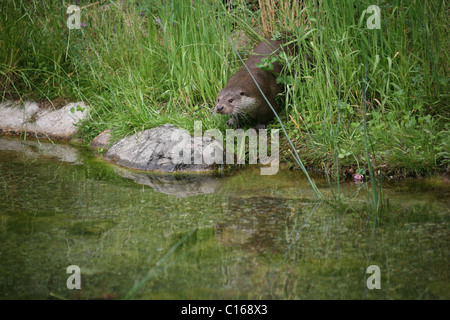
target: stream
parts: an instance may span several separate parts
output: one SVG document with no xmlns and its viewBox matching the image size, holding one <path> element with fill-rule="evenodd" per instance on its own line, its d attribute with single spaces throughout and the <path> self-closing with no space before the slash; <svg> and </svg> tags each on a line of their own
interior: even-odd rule
<svg viewBox="0 0 450 320">
<path fill-rule="evenodd" d="M 329 299 L 449 299 L 449 240 L 450 186 L 437 177 L 402 181 L 385 181 L 382 188 L 389 205 L 378 213 L 372 211 L 366 183 L 347 181 L 340 184 L 341 206 L 335 201 L 319 202 L 305 177 L 300 171 L 281 170 L 274 176 L 261 176 L 258 167 L 249 166 L 229 174 L 156 174 L 128 170 L 111 165 L 93 156 L 89 150 L 69 145 L 26 139 L 0 137 L 0 299 Z M 337 187 L 331 188 L 326 179 L 314 177 L 316 184 L 327 199 L 337 196 Z M 81 276 L 81 289 L 70 289 L 68 266 L 78 266 Z M 369 266 L 378 266 L 379 277 L 374 280 L 380 288 L 368 288 L 372 273 L 367 270 Z"/>
</svg>

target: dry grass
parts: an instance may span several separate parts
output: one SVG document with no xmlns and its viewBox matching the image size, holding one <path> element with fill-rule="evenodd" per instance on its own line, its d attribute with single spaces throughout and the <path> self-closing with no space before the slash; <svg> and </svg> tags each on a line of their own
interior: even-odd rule
<svg viewBox="0 0 450 320">
<path fill-rule="evenodd" d="M 305 13 L 305 7 L 304 0 L 298 0 L 294 1 L 290 0 L 258 0 L 261 12 L 261 20 L 263 31 L 265 35 L 270 35 L 276 30 L 282 30 L 293 31 L 293 29 L 308 23 L 307 17 Z"/>
</svg>

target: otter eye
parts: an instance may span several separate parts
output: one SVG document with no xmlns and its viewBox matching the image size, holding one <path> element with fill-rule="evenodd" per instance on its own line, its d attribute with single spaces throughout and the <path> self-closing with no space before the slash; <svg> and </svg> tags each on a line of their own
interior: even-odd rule
<svg viewBox="0 0 450 320">
<path fill-rule="evenodd" d="M 243 96 L 245 95 L 245 92 L 240 92 L 240 95 Z"/>
<path fill-rule="evenodd" d="M 231 103 L 233 102 L 233 99 L 229 99 L 228 102 Z"/>
</svg>

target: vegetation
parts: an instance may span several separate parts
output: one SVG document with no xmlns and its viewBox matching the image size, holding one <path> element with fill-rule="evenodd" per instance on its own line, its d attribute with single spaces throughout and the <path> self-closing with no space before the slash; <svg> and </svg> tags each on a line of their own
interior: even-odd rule
<svg viewBox="0 0 450 320">
<path fill-rule="evenodd" d="M 280 78 L 287 90 L 281 99 L 285 110 L 279 115 L 288 135 L 306 167 L 335 172 L 365 172 L 371 161 L 374 171 L 382 170 L 389 175 L 418 175 L 447 170 L 449 164 L 448 37 L 448 14 L 445 0 L 340 1 L 286 0 L 195 0 L 75 1 L 81 9 L 82 29 L 70 29 L 66 26 L 68 1 L 17 1 L 7 0 L 0 2 L 0 93 L 3 99 L 44 99 L 54 102 L 60 99 L 85 100 L 91 107 L 90 117 L 82 126 L 81 134 L 86 144 L 102 131 L 110 127 L 118 137 L 169 122 L 192 131 L 195 121 L 201 120 L 204 130 L 215 128 L 225 129 L 225 117 L 212 113 L 212 108 L 218 91 L 240 66 L 240 61 L 227 37 L 235 43 L 240 42 L 239 53 L 245 55 L 260 38 L 285 30 L 290 31 L 302 51 L 297 57 L 283 57 L 288 69 Z M 367 21 L 371 14 L 365 11 L 371 5 L 378 5 L 381 10 L 381 29 L 368 29 Z M 292 163 L 291 148 L 286 142 L 283 157 L 285 163 Z M 279 128 L 280 124 L 273 120 L 270 128 Z M 308 64 L 306 52 L 312 60 Z"/>
</svg>

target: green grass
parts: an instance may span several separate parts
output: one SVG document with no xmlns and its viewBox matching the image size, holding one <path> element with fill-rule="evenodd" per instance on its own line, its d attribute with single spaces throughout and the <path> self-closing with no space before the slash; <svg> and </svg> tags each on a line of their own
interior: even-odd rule
<svg viewBox="0 0 450 320">
<path fill-rule="evenodd" d="M 253 28 L 262 30 L 263 20 L 256 1 L 235 1 L 232 6 L 224 7 L 222 1 L 192 0 L 164 1 L 81 1 L 81 21 L 87 25 L 80 30 L 69 30 L 66 25 L 68 1 L 15 1 L 9 0 L 0 2 L 0 93 L 3 99 L 53 99 L 61 97 L 87 101 L 91 107 L 90 117 L 81 127 L 81 136 L 87 144 L 104 129 L 111 128 L 117 137 L 166 123 L 171 123 L 193 131 L 194 121 L 201 120 L 204 130 L 215 128 L 225 129 L 226 118 L 212 113 L 212 109 L 217 93 L 240 66 L 240 61 L 221 29 L 234 38 L 242 30 L 252 42 L 239 52 L 245 54 L 258 38 Z M 332 171 L 335 175 L 343 174 L 345 169 L 364 170 L 369 169 L 365 144 L 370 142 L 373 171 L 382 170 L 389 175 L 422 175 L 446 170 L 449 163 L 448 36 L 446 1 L 418 1 L 394 0 L 387 3 L 380 1 L 321 1 L 303 0 L 293 9 L 298 15 L 288 14 L 282 10 L 272 10 L 280 19 L 271 21 L 273 29 L 289 29 L 294 33 L 296 41 L 304 50 L 309 50 L 313 63 L 307 65 L 304 53 L 287 61 L 289 72 L 283 77 L 287 91 L 283 98 L 285 109 L 280 116 L 288 134 L 306 167 Z M 381 8 L 381 30 L 369 30 L 366 26 L 365 8 L 374 3 Z M 364 131 L 362 89 L 367 65 L 367 138 Z M 294 165 L 288 144 L 281 148 L 285 163 Z M 279 124 L 274 120 L 270 127 L 279 128 Z"/>
</svg>

